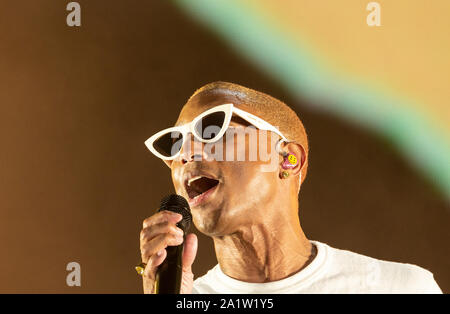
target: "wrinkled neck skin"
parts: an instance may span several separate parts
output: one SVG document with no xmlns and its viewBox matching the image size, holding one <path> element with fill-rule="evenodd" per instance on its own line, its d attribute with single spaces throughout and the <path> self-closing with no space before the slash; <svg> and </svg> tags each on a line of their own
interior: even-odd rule
<svg viewBox="0 0 450 314">
<path fill-rule="evenodd" d="M 223 272 L 228 276 L 241 281 L 255 283 L 271 282 L 286 278 L 298 272 L 309 264 L 315 256 L 315 248 L 306 237 L 301 228 L 298 216 L 298 200 L 295 192 L 295 197 L 287 197 L 285 202 L 279 201 L 286 199 L 277 197 L 269 203 L 264 204 L 264 210 L 255 210 L 255 212 L 276 213 L 262 217 L 250 225 L 240 226 L 237 231 L 225 236 L 213 237 L 217 258 Z"/>
</svg>

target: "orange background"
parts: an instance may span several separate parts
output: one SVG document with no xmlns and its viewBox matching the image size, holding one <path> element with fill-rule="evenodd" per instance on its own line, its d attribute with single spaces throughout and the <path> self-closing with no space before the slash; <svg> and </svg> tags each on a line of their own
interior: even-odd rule
<svg viewBox="0 0 450 314">
<path fill-rule="evenodd" d="M 311 146 L 309 173 L 300 195 L 300 214 L 302 225 L 309 238 L 377 258 L 416 264 L 432 271 L 444 292 L 450 291 L 448 205 L 432 187 L 405 163 L 393 147 L 371 134 L 330 115 L 312 111 L 300 101 L 289 96 L 283 88 L 236 55 L 226 44 L 184 15 L 167 1 L 79 1 L 82 8 L 82 27 L 73 29 L 66 25 L 65 1 L 17 1 L 0 3 L 0 249 L 0 292 L 45 293 L 141 293 L 141 281 L 132 268 L 139 260 L 139 234 L 142 220 L 154 212 L 163 196 L 173 191 L 168 168 L 145 149 L 144 142 L 150 135 L 174 123 L 179 110 L 195 89 L 208 82 L 222 80 L 234 82 L 263 91 L 281 99 L 296 108 L 308 131 Z M 216 263 L 211 240 L 201 237 L 199 255 L 194 265 L 195 276 L 202 275 Z M 82 287 L 67 287 L 65 265 L 73 261 L 81 264 Z"/>
</svg>

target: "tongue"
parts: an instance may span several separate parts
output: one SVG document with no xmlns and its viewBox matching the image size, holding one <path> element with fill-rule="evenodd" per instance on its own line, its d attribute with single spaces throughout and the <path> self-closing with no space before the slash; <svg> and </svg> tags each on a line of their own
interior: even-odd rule
<svg viewBox="0 0 450 314">
<path fill-rule="evenodd" d="M 191 187 L 193 191 L 194 191 L 196 195 L 194 197 L 199 195 L 205 192 L 218 184 L 218 181 L 216 180 L 205 177 L 203 177 L 191 183 Z"/>
</svg>

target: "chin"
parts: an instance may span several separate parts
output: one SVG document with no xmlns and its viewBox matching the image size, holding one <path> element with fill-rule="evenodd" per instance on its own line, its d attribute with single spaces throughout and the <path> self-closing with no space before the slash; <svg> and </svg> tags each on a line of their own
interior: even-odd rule
<svg viewBox="0 0 450 314">
<path fill-rule="evenodd" d="M 221 235 L 222 232 L 220 215 L 221 211 L 220 208 L 214 211 L 203 209 L 196 209 L 192 211 L 193 219 L 194 224 L 199 231 L 203 234 L 209 236 L 216 236 Z"/>
</svg>

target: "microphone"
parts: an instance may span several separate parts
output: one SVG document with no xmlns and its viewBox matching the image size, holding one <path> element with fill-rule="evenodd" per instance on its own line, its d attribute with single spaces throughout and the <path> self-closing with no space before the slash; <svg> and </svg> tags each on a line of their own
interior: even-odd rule
<svg viewBox="0 0 450 314">
<path fill-rule="evenodd" d="M 179 294 L 180 292 L 182 276 L 182 257 L 184 242 L 180 245 L 176 246 L 169 246 L 166 248 L 167 254 L 166 258 L 158 268 L 156 275 L 155 286 L 155 294 Z M 166 210 L 181 214 L 183 217 L 181 221 L 177 223 L 177 227 L 183 230 L 184 234 L 184 239 L 187 232 L 190 227 L 192 220 L 189 204 L 185 198 L 176 194 L 172 194 L 163 198 L 158 212 Z"/>
</svg>

